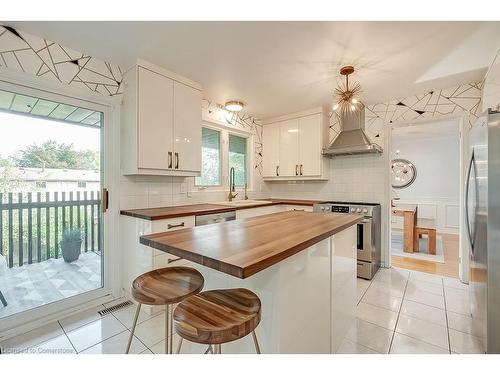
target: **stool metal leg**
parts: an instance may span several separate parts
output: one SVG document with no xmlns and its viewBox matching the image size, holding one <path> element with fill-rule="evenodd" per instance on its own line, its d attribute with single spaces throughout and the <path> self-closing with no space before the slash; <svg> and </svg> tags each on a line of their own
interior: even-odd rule
<svg viewBox="0 0 500 375">
<path fill-rule="evenodd" d="M 128 354 L 131 346 L 131 344 L 134 334 L 138 319 L 140 311 L 142 304 L 140 303 L 138 303 L 132 327 L 130 336 L 128 342 L 126 350 L 126 354 Z"/>
<path fill-rule="evenodd" d="M 165 308 L 165 354 L 171 354 L 170 348 L 170 305 L 166 305 Z"/>
<path fill-rule="evenodd" d="M 170 319 L 169 317 L 170 329 L 169 327 L 170 335 L 169 350 L 170 354 L 173 354 L 173 333 L 174 335 L 173 328 L 173 313 L 174 307 L 173 305 L 169 305 L 170 309 L 169 307 Z"/>
<path fill-rule="evenodd" d="M 181 336 L 180 338 L 177 349 L 176 354 L 180 354 L 181 348 L 183 342 L 183 338 Z"/>
<path fill-rule="evenodd" d="M 255 331 L 252 331 L 252 335 L 255 346 L 256 352 L 257 354 L 261 354 L 260 348 L 259 345 Z"/>
</svg>

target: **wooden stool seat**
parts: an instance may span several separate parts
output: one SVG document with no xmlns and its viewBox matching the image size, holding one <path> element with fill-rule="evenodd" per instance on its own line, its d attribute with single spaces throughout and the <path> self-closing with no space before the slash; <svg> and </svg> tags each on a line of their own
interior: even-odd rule
<svg viewBox="0 0 500 375">
<path fill-rule="evenodd" d="M 179 304 L 174 311 L 173 318 L 176 331 L 180 337 L 192 342 L 203 344 L 216 345 L 230 342 L 244 337 L 249 334 L 254 332 L 261 319 L 261 302 L 257 295 L 246 289 L 238 288 L 206 291 L 186 299 Z"/>
<path fill-rule="evenodd" d="M 151 305 L 165 305 L 165 353 L 170 354 L 173 352 L 172 345 L 173 340 L 171 334 L 173 332 L 172 315 L 172 305 L 201 291 L 204 284 L 204 279 L 201 273 L 193 268 L 185 267 L 168 267 L 147 272 L 137 277 L 132 284 L 132 296 L 138 303 L 133 323 L 126 350 L 128 355 L 137 323 L 142 304 Z"/>
<path fill-rule="evenodd" d="M 132 288 L 132 296 L 138 302 L 149 305 L 166 305 L 176 303 L 201 291 L 204 284 L 204 279 L 200 272 L 192 268 L 184 267 L 168 267 L 147 272 L 139 276 L 133 281 Z"/>
</svg>

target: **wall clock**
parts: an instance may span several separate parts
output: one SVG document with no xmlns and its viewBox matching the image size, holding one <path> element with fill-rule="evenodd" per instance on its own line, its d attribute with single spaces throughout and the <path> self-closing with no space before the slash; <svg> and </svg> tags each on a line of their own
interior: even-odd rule
<svg viewBox="0 0 500 375">
<path fill-rule="evenodd" d="M 401 189 L 409 186 L 415 181 L 417 173 L 416 169 L 413 163 L 405 159 L 393 159 L 391 163 L 392 185 L 393 188 Z"/>
</svg>

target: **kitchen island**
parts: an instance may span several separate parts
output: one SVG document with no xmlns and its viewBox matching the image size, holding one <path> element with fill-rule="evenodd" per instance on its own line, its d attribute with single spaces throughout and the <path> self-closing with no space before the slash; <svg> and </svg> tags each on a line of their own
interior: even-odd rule
<svg viewBox="0 0 500 375">
<path fill-rule="evenodd" d="M 342 215 L 290 211 L 192 228 L 141 236 L 140 243 L 158 250 L 172 254 L 183 259 L 171 265 L 188 265 L 199 270 L 205 278 L 205 290 L 212 289 L 242 287 L 250 289 L 258 295 L 262 302 L 262 319 L 257 331 L 263 353 L 335 353 L 355 317 L 356 275 L 356 225 L 363 217 L 356 215 Z M 250 336 L 241 340 L 225 345 L 224 353 L 253 353 L 253 343 Z M 186 346 L 185 351 L 198 352 L 204 349 L 192 344 Z"/>
</svg>

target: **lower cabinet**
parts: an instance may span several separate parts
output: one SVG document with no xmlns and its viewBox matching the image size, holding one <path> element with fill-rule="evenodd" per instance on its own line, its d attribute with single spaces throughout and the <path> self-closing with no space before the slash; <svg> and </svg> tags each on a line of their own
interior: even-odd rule
<svg viewBox="0 0 500 375">
<path fill-rule="evenodd" d="M 258 207 L 245 209 L 241 209 L 236 211 L 236 218 L 238 219 L 254 217 L 283 211 L 283 206 L 281 205 L 274 205 L 272 206 Z"/>
<path fill-rule="evenodd" d="M 284 210 L 287 211 L 298 211 L 313 212 L 313 208 L 312 206 L 296 205 L 284 205 Z"/>
<path fill-rule="evenodd" d="M 177 230 L 185 228 L 192 228 L 195 224 L 195 216 L 190 216 L 151 221 L 125 216 L 121 216 L 121 226 L 122 240 L 121 247 L 124 254 L 122 266 L 123 271 L 122 278 L 122 287 L 126 297 L 130 298 L 132 282 L 138 276 L 143 273 L 156 269 L 170 266 L 185 265 L 189 262 L 175 256 L 143 245 L 139 243 L 139 237 L 148 234 Z M 152 308 L 149 306 L 144 306 L 145 311 L 151 314 L 164 309 L 162 306 Z"/>
</svg>

